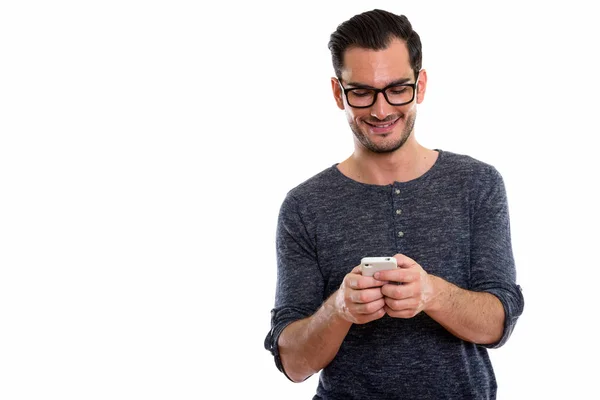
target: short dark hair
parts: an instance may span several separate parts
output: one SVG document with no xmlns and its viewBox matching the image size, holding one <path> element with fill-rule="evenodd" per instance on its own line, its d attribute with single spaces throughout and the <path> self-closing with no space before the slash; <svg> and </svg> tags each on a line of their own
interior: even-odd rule
<svg viewBox="0 0 600 400">
<path fill-rule="evenodd" d="M 336 31 L 331 34 L 328 46 L 331 52 L 333 65 L 336 76 L 341 80 L 341 71 L 343 67 L 343 60 L 344 52 L 351 48 L 362 48 L 376 50 L 386 49 L 395 38 L 405 41 L 407 45 L 411 67 L 416 79 L 422 65 L 422 51 L 420 37 L 412 28 L 411 24 L 406 16 L 394 14 L 383 10 L 375 9 L 354 16 L 337 27 Z"/>
</svg>

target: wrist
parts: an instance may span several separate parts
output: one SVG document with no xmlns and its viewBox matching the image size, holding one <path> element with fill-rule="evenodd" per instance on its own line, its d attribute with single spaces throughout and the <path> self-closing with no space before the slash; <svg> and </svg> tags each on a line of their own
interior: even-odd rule
<svg viewBox="0 0 600 400">
<path fill-rule="evenodd" d="M 326 314 L 328 319 L 336 319 L 340 318 L 343 313 L 342 307 L 344 303 L 340 299 L 341 295 L 341 291 L 337 290 L 327 299 L 323 305 Z"/>
<path fill-rule="evenodd" d="M 443 302 L 442 300 L 447 288 L 447 282 L 441 278 L 430 274 L 428 276 L 428 287 L 425 292 L 426 296 L 426 300 L 425 304 L 424 311 L 428 312 L 432 312 L 439 311 Z"/>
<path fill-rule="evenodd" d="M 347 317 L 347 309 L 344 297 L 344 294 L 342 290 L 339 289 L 323 304 L 327 314 L 327 318 L 333 323 L 338 322 L 351 323 Z"/>
</svg>

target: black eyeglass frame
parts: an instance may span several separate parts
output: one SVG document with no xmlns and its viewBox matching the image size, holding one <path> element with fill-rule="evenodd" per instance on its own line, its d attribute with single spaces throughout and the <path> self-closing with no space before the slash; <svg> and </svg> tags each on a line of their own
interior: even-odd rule
<svg viewBox="0 0 600 400">
<path fill-rule="evenodd" d="M 348 105 L 354 108 L 362 109 L 372 107 L 376 103 L 379 93 L 383 93 L 384 98 L 390 105 L 395 106 L 400 106 L 408 104 L 414 101 L 416 95 L 419 78 L 419 75 L 414 83 L 407 83 L 401 84 L 393 83 L 381 89 L 374 88 L 370 87 L 364 87 L 344 88 L 341 82 L 341 79 L 337 79 L 340 86 L 345 95 Z M 397 87 L 399 86 L 411 87 L 413 89 L 412 94 L 411 100 L 406 102 L 400 103 L 391 103 L 387 96 L 386 90 L 392 87 Z M 351 104 L 348 98 L 348 93 L 353 90 L 370 90 L 374 92 L 373 100 L 370 105 L 362 106 L 355 106 Z"/>
</svg>

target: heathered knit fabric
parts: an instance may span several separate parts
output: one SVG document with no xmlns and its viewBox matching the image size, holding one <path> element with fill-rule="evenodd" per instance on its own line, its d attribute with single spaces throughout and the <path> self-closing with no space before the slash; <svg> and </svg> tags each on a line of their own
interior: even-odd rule
<svg viewBox="0 0 600 400">
<path fill-rule="evenodd" d="M 288 324 L 313 314 L 331 294 L 338 289 L 344 277 L 366 256 L 392 256 L 399 252 L 415 260 L 429 273 L 440 277 L 464 289 L 489 292 L 500 299 L 506 315 L 503 335 L 499 342 L 485 346 L 466 342 L 454 336 L 423 312 L 409 319 L 387 317 L 365 324 L 352 326 L 335 358 L 321 371 L 315 399 L 495 399 L 497 386 L 487 348 L 499 347 L 507 341 L 525 304 L 517 283 L 511 244 L 507 199 L 502 177 L 494 167 L 468 156 L 438 150 L 439 156 L 432 168 L 419 178 L 406 182 L 382 186 L 359 183 L 343 175 L 335 164 L 289 191 L 280 209 L 276 243 L 278 268 L 275 307 L 272 311 L 272 328 L 265 340 L 265 347 L 273 353 L 277 367 L 282 370 L 277 343 L 280 334 Z"/>
</svg>

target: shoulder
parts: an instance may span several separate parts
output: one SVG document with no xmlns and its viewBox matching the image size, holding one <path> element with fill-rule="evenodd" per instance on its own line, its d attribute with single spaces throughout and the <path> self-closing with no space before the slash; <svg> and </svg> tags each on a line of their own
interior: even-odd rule
<svg viewBox="0 0 600 400">
<path fill-rule="evenodd" d="M 331 191 L 342 183 L 340 178 L 341 174 L 337 169 L 336 165 L 332 165 L 302 182 L 288 191 L 286 198 L 289 199 L 294 199 L 301 203 L 303 203 L 321 197 L 326 193 Z"/>
<path fill-rule="evenodd" d="M 473 181 L 481 183 L 502 181 L 501 175 L 494 165 L 466 154 L 462 154 L 448 151 L 442 151 L 443 161 L 440 165 L 440 171 L 444 176 L 461 181 L 467 180 L 473 182 Z"/>
<path fill-rule="evenodd" d="M 444 161 L 442 164 L 445 169 L 442 175 L 441 183 L 448 189 L 454 192 L 461 192 L 466 193 L 467 197 L 471 203 L 476 209 L 490 201 L 495 204 L 501 205 L 506 203 L 506 192 L 504 182 L 500 173 L 494 165 L 471 156 L 449 152 L 444 152 Z"/>
<path fill-rule="evenodd" d="M 464 173 L 484 173 L 482 174 L 497 172 L 495 167 L 491 164 L 482 160 L 476 158 L 469 155 L 447 151 L 443 151 L 443 159 L 444 161 L 441 166 L 448 170 L 452 170 Z"/>
<path fill-rule="evenodd" d="M 305 180 L 288 190 L 281 205 L 280 212 L 283 215 L 294 215 L 298 214 L 302 215 L 311 214 L 316 211 L 327 207 L 336 200 L 332 200 L 332 193 L 338 191 L 343 184 L 342 174 L 337 170 L 337 166 L 334 164 Z"/>
</svg>

